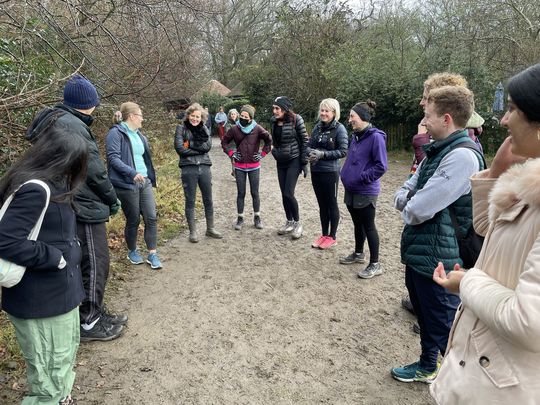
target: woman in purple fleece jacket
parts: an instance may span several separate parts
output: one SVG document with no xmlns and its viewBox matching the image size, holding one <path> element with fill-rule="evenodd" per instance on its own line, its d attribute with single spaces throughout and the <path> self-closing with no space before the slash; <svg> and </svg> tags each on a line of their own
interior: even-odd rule
<svg viewBox="0 0 540 405">
<path fill-rule="evenodd" d="M 353 220 L 355 236 L 355 251 L 339 260 L 341 264 L 365 263 L 364 244 L 367 237 L 370 254 L 370 258 L 368 266 L 358 273 L 358 277 L 366 279 L 382 274 L 382 269 L 379 262 L 379 238 L 375 223 L 376 200 L 380 192 L 380 179 L 387 170 L 386 133 L 372 126 L 370 122 L 375 113 L 376 103 L 370 100 L 359 102 L 350 110 L 349 121 L 353 129 L 347 157 L 341 172 L 341 179 L 345 189 L 345 203 Z"/>
</svg>

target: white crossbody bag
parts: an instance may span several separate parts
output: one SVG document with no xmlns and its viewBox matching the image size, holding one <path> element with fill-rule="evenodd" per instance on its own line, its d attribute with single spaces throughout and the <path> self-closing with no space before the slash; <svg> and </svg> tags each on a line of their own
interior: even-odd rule
<svg viewBox="0 0 540 405">
<path fill-rule="evenodd" d="M 0 286 L 9 288 L 19 283 L 23 276 L 26 269 L 26 267 L 15 264 L 4 259 L 0 258 Z M 24 183 L 12 194 L 7 198 L 0 210 L 0 220 L 2 219 L 10 204 L 13 199 L 15 193 L 24 185 L 30 183 L 34 183 L 39 185 L 45 189 L 47 197 L 46 198 L 46 203 L 36 224 L 32 229 L 28 237 L 29 240 L 36 240 L 41 228 L 44 217 L 50 201 L 50 190 L 47 184 L 40 180 L 33 179 Z"/>
</svg>

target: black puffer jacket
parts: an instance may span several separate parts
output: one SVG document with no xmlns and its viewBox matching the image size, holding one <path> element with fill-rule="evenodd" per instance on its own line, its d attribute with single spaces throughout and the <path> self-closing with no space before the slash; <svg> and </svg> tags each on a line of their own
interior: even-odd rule
<svg viewBox="0 0 540 405">
<path fill-rule="evenodd" d="M 196 131 L 194 131 L 189 128 L 190 124 L 186 122 L 182 125 L 178 125 L 176 128 L 174 143 L 175 149 L 180 158 L 179 163 L 179 167 L 194 165 L 212 165 L 211 161 L 208 155 L 212 145 L 212 142 L 209 129 L 204 125 L 202 123 L 198 126 Z"/>
<path fill-rule="evenodd" d="M 307 146 L 309 137 L 306 130 L 303 118 L 299 115 L 295 113 L 294 118 L 285 120 L 281 129 L 281 136 L 275 136 L 276 131 L 277 121 L 275 117 L 272 117 L 270 121 L 271 125 L 271 132 L 273 143 L 272 153 L 277 162 L 282 162 L 289 161 L 298 157 L 300 157 L 303 165 L 307 164 L 308 160 L 308 151 Z"/>
<path fill-rule="evenodd" d="M 85 223 L 102 223 L 108 221 L 110 214 L 110 208 L 117 200 L 117 195 L 108 177 L 106 169 L 100 155 L 96 141 L 89 127 L 93 121 L 92 117 L 64 105 L 60 104 L 53 109 L 47 108 L 41 111 L 36 117 L 28 129 L 26 136 L 31 142 L 35 142 L 39 136 L 43 133 L 44 129 L 52 125 L 74 135 L 81 136 L 87 143 L 89 147 L 88 169 L 86 182 L 80 187 L 74 199 L 76 210 L 77 221 Z"/>
</svg>

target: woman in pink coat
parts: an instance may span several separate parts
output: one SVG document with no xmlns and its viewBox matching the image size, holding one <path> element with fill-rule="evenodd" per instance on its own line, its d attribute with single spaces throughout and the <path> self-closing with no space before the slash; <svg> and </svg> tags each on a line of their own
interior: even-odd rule
<svg viewBox="0 0 540 405">
<path fill-rule="evenodd" d="M 447 275 L 440 264 L 432 275 L 435 281 L 449 290 L 460 294 L 462 305 L 458 311 L 450 334 L 446 354 L 437 378 L 431 387 L 431 392 L 438 404 L 521 404 L 540 404 L 540 244 L 540 63 L 512 77 L 508 85 L 508 110 L 500 123 L 508 129 L 509 136 L 500 147 L 490 169 L 480 172 L 472 177 L 474 225 L 477 232 L 487 236 L 475 267 L 465 272 L 457 266 Z"/>
</svg>

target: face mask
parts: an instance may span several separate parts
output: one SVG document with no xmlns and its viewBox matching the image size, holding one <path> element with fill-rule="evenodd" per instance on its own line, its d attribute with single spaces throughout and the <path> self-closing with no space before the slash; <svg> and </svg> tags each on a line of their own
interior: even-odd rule
<svg viewBox="0 0 540 405">
<path fill-rule="evenodd" d="M 239 121 L 242 127 L 247 127 L 249 125 L 250 121 L 250 120 L 244 118 L 240 118 Z"/>
</svg>

